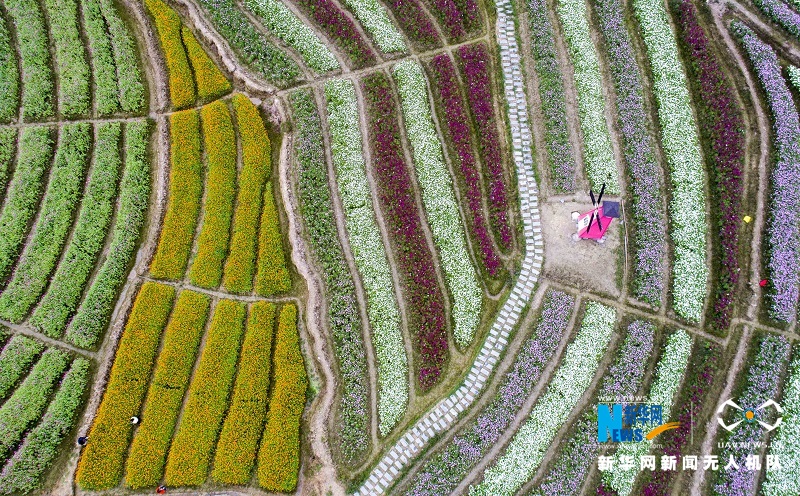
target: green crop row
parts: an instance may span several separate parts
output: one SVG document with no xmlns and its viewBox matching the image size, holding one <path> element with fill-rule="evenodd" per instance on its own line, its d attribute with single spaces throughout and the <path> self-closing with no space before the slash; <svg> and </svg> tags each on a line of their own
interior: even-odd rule
<svg viewBox="0 0 800 496">
<path fill-rule="evenodd" d="M 296 158 L 298 171 L 298 196 L 302 217 L 310 239 L 310 245 L 314 259 L 322 271 L 329 301 L 327 319 L 342 380 L 341 391 L 338 402 L 335 406 L 338 425 L 336 429 L 336 443 L 348 462 L 356 462 L 368 447 L 369 402 L 367 394 L 367 366 L 354 283 L 338 239 L 325 159 L 323 144 L 320 139 L 322 128 L 312 92 L 305 90 L 299 90 L 291 94 L 290 101 L 296 133 L 293 152 Z"/>
<path fill-rule="evenodd" d="M 130 31 L 120 16 L 112 0 L 99 0 L 101 11 L 107 25 L 115 64 L 117 68 L 119 95 L 119 101 L 124 112 L 136 112 L 144 109 L 145 99 L 145 90 L 140 69 L 138 65 L 135 43 Z"/>
<path fill-rule="evenodd" d="M 59 79 L 59 107 L 61 114 L 67 117 L 85 116 L 89 114 L 91 102 L 90 93 L 90 71 L 80 33 L 77 4 L 75 0 L 45 0 L 44 4 L 46 8 L 51 38 L 55 46 L 55 53 L 56 69 Z"/>
<path fill-rule="evenodd" d="M 198 213 L 201 201 L 203 185 L 203 166 L 201 156 L 200 131 L 198 113 L 192 109 L 172 114 L 170 118 L 170 128 L 171 158 L 169 199 L 157 250 L 150 267 L 151 274 L 157 278 L 176 280 L 183 278 L 193 241 L 198 219 Z"/>
<path fill-rule="evenodd" d="M 15 335 L 5 346 L 0 354 L 0 403 L 4 400 L 8 394 L 23 375 L 29 370 L 30 366 L 36 358 L 44 349 L 44 345 L 38 341 L 22 335 Z"/>
<path fill-rule="evenodd" d="M 265 188 L 261 218 L 258 248 L 257 269 L 255 281 L 255 292 L 262 296 L 269 296 L 290 290 L 291 281 L 282 242 L 279 219 L 272 191 L 272 183 L 267 181 Z"/>
<path fill-rule="evenodd" d="M 213 479 L 221 483 L 245 485 L 249 482 L 264 424 L 269 398 L 271 354 L 276 306 L 272 303 L 260 301 L 251 306 L 235 384 L 231 402 L 217 446 L 212 474 Z"/>
<path fill-rule="evenodd" d="M 70 361 L 70 356 L 66 352 L 52 348 L 45 351 L 26 378 L 3 405 L 0 409 L 0 464 L 5 464 L 13 448 L 21 439 L 26 430 L 40 417 L 48 402 L 51 393 Z"/>
<path fill-rule="evenodd" d="M 158 485 L 163 475 L 165 461 L 169 445 L 188 384 L 208 315 L 210 304 L 210 297 L 191 291 L 184 291 L 180 293 L 169 323 L 164 333 L 163 342 L 144 406 L 142 422 L 134 436 L 126 467 L 125 484 L 132 489 Z"/>
<path fill-rule="evenodd" d="M 25 239 L 29 225 L 35 214 L 44 188 L 45 171 L 49 168 L 53 153 L 53 144 L 50 127 L 33 127 L 22 130 L 20 151 L 14 176 L 8 188 L 6 201 L 0 216 L 0 286 L 7 277 Z"/>
<path fill-rule="evenodd" d="M 145 0 L 145 6 L 154 20 L 167 68 L 169 83 L 169 92 L 173 107 L 177 109 L 185 108 L 193 105 L 196 99 L 196 92 L 192 73 L 186 51 L 181 38 L 181 21 L 177 13 L 161 0 Z"/>
<path fill-rule="evenodd" d="M 9 31 L 4 20 L 0 18 L 0 86 L 4 89 L 0 96 L 0 121 L 9 121 L 16 117 L 18 113 L 19 97 L 19 73 L 14 46 L 13 46 Z"/>
<path fill-rule="evenodd" d="M 228 300 L 222 300 L 216 306 L 201 357 L 190 386 L 188 397 L 177 432 L 170 448 L 164 480 L 168 486 L 191 486 L 203 484 L 207 477 L 209 464 L 228 402 L 228 398 L 235 373 L 244 326 L 245 308 L 243 304 Z"/>
<path fill-rule="evenodd" d="M 19 259 L 12 279 L 0 297 L 0 317 L 18 323 L 22 321 L 40 297 L 57 262 L 71 227 L 73 214 L 83 192 L 83 187 L 91 144 L 91 127 L 89 123 L 66 124 L 61 130 L 58 149 L 56 153 L 47 189 L 33 233 Z"/>
<path fill-rule="evenodd" d="M 42 13 L 37 0 L 9 0 L 4 3 L 12 22 L 16 28 L 16 35 L 21 61 L 21 66 L 23 119 L 27 121 L 46 119 L 55 116 L 53 97 L 54 88 L 53 75 L 50 65 L 51 59 L 48 44 L 48 38 Z"/>
<path fill-rule="evenodd" d="M 161 335 L 172 307 L 175 291 L 171 286 L 146 281 L 140 289 L 133 306 L 119 344 L 104 395 L 89 434 L 91 441 L 85 446 L 76 471 L 76 482 L 81 488 L 89 490 L 109 489 L 117 485 L 121 477 L 123 462 L 132 431 L 130 417 L 139 414 L 153 366 Z"/>
<path fill-rule="evenodd" d="M 192 67 L 198 96 L 203 101 L 209 101 L 219 97 L 231 91 L 232 87 L 231 84 L 201 46 L 192 32 L 188 27 L 184 26 L 181 29 L 182 39 Z"/>
<path fill-rule="evenodd" d="M 148 158 L 149 124 L 147 120 L 126 123 L 125 133 L 125 170 L 121 181 L 119 207 L 107 256 L 88 291 L 84 300 L 67 331 L 67 339 L 78 346 L 90 348 L 95 345 L 108 324 L 119 291 L 127 277 L 129 268 L 146 216 L 150 194 L 150 164 Z"/>
<path fill-rule="evenodd" d="M 84 23 L 84 32 L 91 50 L 89 52 L 95 86 L 95 103 L 97 113 L 101 115 L 114 114 L 119 108 L 119 100 L 116 67 L 112 50 L 111 41 L 102 14 L 98 0 L 82 0 L 81 4 Z"/>
<path fill-rule="evenodd" d="M 262 119 L 258 110 L 246 96 L 237 93 L 232 99 L 241 140 L 242 156 L 242 168 L 239 178 L 237 201 L 233 222 L 233 230 L 229 254 L 224 270 L 223 286 L 233 293 L 248 293 L 252 291 L 255 268 L 256 250 L 258 224 L 264 192 L 264 184 L 270 172 L 270 142 Z"/>
<path fill-rule="evenodd" d="M 17 132 L 15 128 L 6 127 L 0 129 L 0 204 L 1 204 L 7 187 L 10 173 L 11 172 L 13 159 L 15 155 Z"/>
<path fill-rule="evenodd" d="M 89 361 L 82 358 L 76 358 L 63 380 L 52 401 L 49 405 L 41 421 L 26 437 L 24 441 L 10 460 L 0 475 L 0 493 L 22 493 L 32 491 L 40 487 L 43 473 L 52 463 L 59 453 L 58 448 L 73 426 L 77 416 L 77 412 L 83 401 L 83 393 L 87 386 L 89 375 Z"/>
<path fill-rule="evenodd" d="M 202 226 L 197 243 L 198 249 L 189 272 L 189 278 L 194 285 L 207 288 L 218 288 L 222 275 L 222 270 L 228 247 L 234 199 L 236 192 L 237 155 L 235 134 L 232 121 L 226 103 L 218 100 L 202 108 L 201 115 L 205 151 L 207 163 L 206 194 Z"/>
<path fill-rule="evenodd" d="M 243 61 L 269 82 L 279 87 L 285 87 L 294 83 L 300 75 L 299 67 L 288 55 L 259 33 L 233 0 L 198 0 L 200 4 L 208 15 L 214 26 L 221 36 L 227 40 Z"/>
<path fill-rule="evenodd" d="M 293 303 L 282 307 L 278 325 L 273 363 L 275 382 L 272 393 L 258 459 L 258 481 L 260 486 L 269 491 L 282 492 L 293 492 L 296 486 L 300 462 L 300 421 L 306 401 L 306 390 L 308 383 L 297 330 L 297 308 Z"/>
<path fill-rule="evenodd" d="M 96 139 L 92 169 L 89 175 L 88 184 L 81 206 L 72 238 L 44 297 L 30 319 L 30 323 L 43 333 L 54 338 L 61 337 L 69 319 L 77 308 L 82 294 L 98 255 L 103 245 L 112 217 L 121 163 L 120 150 L 121 127 L 119 123 L 102 123 L 96 127 Z"/>
</svg>

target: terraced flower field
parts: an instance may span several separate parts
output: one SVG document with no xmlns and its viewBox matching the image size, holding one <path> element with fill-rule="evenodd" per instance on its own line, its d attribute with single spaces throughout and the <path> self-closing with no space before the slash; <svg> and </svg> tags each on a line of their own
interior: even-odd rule
<svg viewBox="0 0 800 496">
<path fill-rule="evenodd" d="M 800 460 L 800 347 L 797 324 L 800 283 L 800 2 L 783 0 L 493 0 L 6 0 L 0 8 L 0 494 L 81 495 L 151 494 L 570 495 L 796 495 Z M 602 189 L 603 217 L 580 228 L 580 214 L 592 211 Z"/>
</svg>

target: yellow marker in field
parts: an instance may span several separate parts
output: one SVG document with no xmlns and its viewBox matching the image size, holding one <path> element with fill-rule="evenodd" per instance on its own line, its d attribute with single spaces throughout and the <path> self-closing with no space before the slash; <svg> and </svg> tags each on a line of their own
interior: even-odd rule
<svg viewBox="0 0 800 496">
<path fill-rule="evenodd" d="M 750 223 L 752 220 L 753 219 L 749 216 L 744 216 L 743 220 L 744 220 L 745 223 Z"/>
</svg>

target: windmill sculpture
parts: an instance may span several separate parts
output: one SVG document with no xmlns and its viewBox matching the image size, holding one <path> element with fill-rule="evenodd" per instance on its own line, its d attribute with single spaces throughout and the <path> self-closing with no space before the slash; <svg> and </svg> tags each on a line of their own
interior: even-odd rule
<svg viewBox="0 0 800 496">
<path fill-rule="evenodd" d="M 590 188 L 589 194 L 592 201 L 592 210 L 578 215 L 576 219 L 577 229 L 577 236 L 582 239 L 591 239 L 601 242 L 613 219 L 619 217 L 619 202 L 611 201 L 601 202 L 605 189 L 606 184 L 604 182 L 596 201 L 593 192 Z"/>
</svg>

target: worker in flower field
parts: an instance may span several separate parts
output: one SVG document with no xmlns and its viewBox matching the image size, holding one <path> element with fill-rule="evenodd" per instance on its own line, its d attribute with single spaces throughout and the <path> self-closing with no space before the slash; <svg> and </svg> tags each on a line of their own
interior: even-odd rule
<svg viewBox="0 0 800 496">
<path fill-rule="evenodd" d="M 161 485 L 157 487 L 156 492 L 158 494 L 165 494 L 166 492 L 166 487 L 165 485 Z"/>
<path fill-rule="evenodd" d="M 130 418 L 130 422 L 132 425 L 136 425 L 138 424 L 140 420 L 139 417 L 135 416 L 133 416 Z"/>
<path fill-rule="evenodd" d="M 80 446 L 83 446 L 87 444 L 88 438 L 87 436 L 79 436 L 77 440 L 77 444 Z"/>
</svg>

